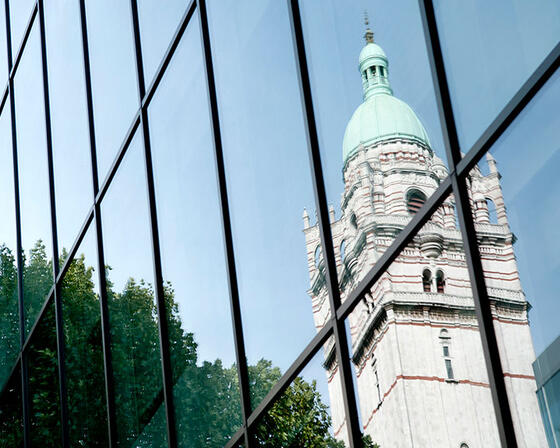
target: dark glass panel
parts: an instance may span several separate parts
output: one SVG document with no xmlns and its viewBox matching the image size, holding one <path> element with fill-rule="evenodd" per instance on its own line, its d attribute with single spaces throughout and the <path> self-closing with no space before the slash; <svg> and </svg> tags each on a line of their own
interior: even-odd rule
<svg viewBox="0 0 560 448">
<path fill-rule="evenodd" d="M 63 309 L 65 344 L 65 359 L 68 395 L 70 438 L 70 446 L 104 447 L 108 446 L 106 401 L 101 330 L 95 227 L 91 226 L 85 236 L 62 281 L 60 291 Z M 66 262 L 67 254 L 63 250 L 61 262 Z"/>
<path fill-rule="evenodd" d="M 166 447 L 165 411 L 163 404 L 163 394 L 157 318 L 153 279 L 150 224 L 146 190 L 144 157 L 140 137 L 136 134 L 102 203 L 101 210 L 103 226 L 103 239 L 107 278 L 107 291 L 111 331 L 112 355 L 115 384 L 115 398 L 117 414 L 118 447 L 141 446 Z"/>
<path fill-rule="evenodd" d="M 91 162 L 84 76 L 79 3 L 60 0 L 46 0 L 45 5 L 47 52 L 54 165 L 57 217 L 58 247 L 60 253 L 64 249 L 70 249 L 92 203 L 93 194 Z"/>
<path fill-rule="evenodd" d="M 264 357 L 285 370 L 315 333 L 315 326 L 322 327 L 329 314 L 328 300 L 323 302 L 314 322 L 311 303 L 307 295 L 309 280 L 308 265 L 314 266 L 314 253 L 320 242 L 317 231 L 309 236 L 310 241 L 306 249 L 301 218 L 306 206 L 313 208 L 314 200 L 298 82 L 291 37 L 287 3 L 269 0 L 260 2 L 230 1 L 208 1 L 223 143 L 238 276 L 246 346 L 249 363 L 254 364 Z M 259 377 L 251 379 L 254 387 L 259 387 Z"/>
<path fill-rule="evenodd" d="M 44 301 L 53 284 L 52 263 L 52 238 L 50 204 L 50 189 L 49 185 L 45 125 L 39 28 L 37 22 L 33 27 L 15 78 L 15 100 L 21 218 L 22 245 L 25 257 L 24 288 L 25 322 L 27 332 L 31 328 Z"/>
<path fill-rule="evenodd" d="M 458 447 L 466 441 L 469 446 L 501 447 L 468 270 L 461 233 L 455 221 L 455 199 L 450 195 L 372 287 L 367 290 L 346 321 L 349 337 L 358 404 L 364 433 L 381 447 L 400 446 Z M 353 282 L 359 282 L 368 271 L 362 268 L 364 259 L 380 257 L 395 239 L 398 229 L 389 234 L 381 228 L 370 235 L 372 243 L 349 266 Z M 438 291 L 437 279 L 441 272 L 447 280 L 445 292 Z"/>
<path fill-rule="evenodd" d="M 23 446 L 23 415 L 22 404 L 21 381 L 21 371 L 18 364 L 18 368 L 14 370 L 8 382 L 2 388 L 2 394 L 0 397 L 0 446 L 5 447 L 19 447 Z"/>
<path fill-rule="evenodd" d="M 105 177 L 124 139 L 126 133 L 138 108 L 138 94 L 130 1 L 96 0 L 86 2 L 86 7 L 94 109 L 98 172 L 100 184 Z"/>
<path fill-rule="evenodd" d="M 57 353 L 54 302 L 50 301 L 32 336 L 27 354 L 29 379 L 30 435 L 32 446 L 38 446 L 48 448 L 61 447 L 61 424 Z"/>
<path fill-rule="evenodd" d="M 179 446 L 186 447 L 199 446 L 222 447 L 241 425 L 241 410 L 231 322 L 228 282 L 223 245 L 222 222 L 220 203 L 215 172 L 215 157 L 209 116 L 206 83 L 201 49 L 199 24 L 195 17 L 188 28 L 157 93 L 149 108 L 150 125 L 160 239 L 170 335 L 176 416 Z"/>
<path fill-rule="evenodd" d="M 255 446 L 269 448 L 280 447 L 343 448 L 348 445 L 348 436 L 346 430 L 343 402 L 339 401 L 333 403 L 329 400 L 329 396 L 340 396 L 341 386 L 338 375 L 332 377 L 332 371 L 326 369 L 326 363 L 334 347 L 332 338 L 320 353 L 316 355 L 290 385 L 258 423 L 253 435 Z M 280 370 L 262 359 L 254 368 L 254 374 L 263 378 L 262 384 L 271 383 L 280 378 Z M 343 423 L 337 427 L 336 422 Z"/>
<path fill-rule="evenodd" d="M 144 69 L 146 84 L 146 88 L 149 86 L 178 26 L 190 1 L 184 0 L 168 0 L 164 2 L 156 0 L 140 0 L 138 3 L 140 28 L 142 41 L 142 46 Z"/>
<path fill-rule="evenodd" d="M 560 150 L 558 144 L 558 131 L 560 120 L 557 111 L 560 94 L 560 75 L 558 71 L 496 143 L 489 154 L 484 156 L 468 178 L 468 183 L 472 186 L 471 205 L 488 294 L 490 299 L 503 368 L 519 444 L 529 446 L 545 446 L 544 431 L 540 415 L 534 401 L 539 382 L 535 382 L 536 366 L 544 356 L 543 352 L 560 336 L 558 321 L 560 306 L 558 298 L 558 279 L 560 275 L 560 242 L 558 197 L 560 193 Z M 552 350 L 548 356 L 550 362 L 560 365 L 560 352 Z M 491 219 L 494 210 L 495 222 Z"/>
<path fill-rule="evenodd" d="M 16 236 L 13 173 L 10 107 L 9 102 L 7 102 L 0 118 L 0 213 L 3 218 L 0 222 L 0 391 L 8 378 L 20 349 L 19 308 L 17 293 Z"/>
<path fill-rule="evenodd" d="M 457 3 L 439 0 L 434 3 L 451 96 L 454 104 L 454 114 L 463 151 L 467 151 L 533 72 L 560 40 L 560 3 L 555 0 L 544 0 L 536 2 L 528 2 L 521 0 L 504 0 L 489 2 L 482 0 L 470 0 Z"/>
</svg>

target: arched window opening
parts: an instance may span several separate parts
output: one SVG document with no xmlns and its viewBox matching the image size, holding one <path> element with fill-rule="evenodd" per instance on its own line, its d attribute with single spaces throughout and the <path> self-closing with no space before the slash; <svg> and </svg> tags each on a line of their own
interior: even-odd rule
<svg viewBox="0 0 560 448">
<path fill-rule="evenodd" d="M 444 361 L 446 374 L 446 378 L 449 380 L 454 380 L 454 374 L 450 349 L 450 339 L 448 331 L 446 329 L 442 329 L 440 333 L 440 340 L 442 347 L 442 353 Z"/>
<path fill-rule="evenodd" d="M 469 448 L 469 447 L 466 443 L 462 443 L 460 446 L 460 448 Z"/>
<path fill-rule="evenodd" d="M 410 214 L 414 214 L 418 212 L 422 206 L 426 201 L 426 195 L 420 191 L 415 189 L 409 191 L 407 195 L 407 209 Z"/>
<path fill-rule="evenodd" d="M 491 199 L 487 198 L 486 197 L 486 202 L 488 210 L 489 218 L 489 222 L 492 224 L 498 224 L 497 211 L 494 203 Z"/>
<path fill-rule="evenodd" d="M 432 279 L 431 272 L 429 269 L 425 269 L 422 276 L 423 290 L 425 292 L 432 292 Z"/>
<path fill-rule="evenodd" d="M 357 229 L 358 226 L 356 214 L 352 213 L 350 218 L 350 222 L 353 227 Z"/>
<path fill-rule="evenodd" d="M 318 267 L 322 259 L 322 254 L 321 247 L 319 244 L 316 249 L 314 254 L 315 266 Z"/>
<path fill-rule="evenodd" d="M 381 403 L 382 399 L 381 395 L 380 384 L 378 373 L 378 369 L 377 360 L 376 358 L 372 358 L 372 367 L 374 372 L 375 382 L 377 393 L 378 399 L 378 403 Z"/>
<path fill-rule="evenodd" d="M 445 279 L 443 271 L 439 270 L 438 269 L 436 276 L 436 282 L 437 292 L 440 293 L 444 293 L 445 287 Z"/>
<path fill-rule="evenodd" d="M 347 241 L 343 240 L 340 245 L 340 255 L 341 261 L 345 261 L 344 260 L 346 254 L 345 253 L 346 242 Z"/>
</svg>

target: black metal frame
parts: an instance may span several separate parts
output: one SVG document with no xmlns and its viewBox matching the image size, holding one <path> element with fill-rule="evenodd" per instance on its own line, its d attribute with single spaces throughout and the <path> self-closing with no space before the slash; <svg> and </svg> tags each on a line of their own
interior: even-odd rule
<svg viewBox="0 0 560 448">
<path fill-rule="evenodd" d="M 101 202 L 134 136 L 141 131 L 146 170 L 146 185 L 149 203 L 154 275 L 158 317 L 164 404 L 167 418 L 167 439 L 170 447 L 177 447 L 170 350 L 164 296 L 157 213 L 148 116 L 148 107 L 194 14 L 198 12 L 214 144 L 216 168 L 222 214 L 230 293 L 230 303 L 239 380 L 243 424 L 226 446 L 231 447 L 244 443 L 248 447 L 254 446 L 252 435 L 261 418 L 329 339 L 334 337 L 336 358 L 340 373 L 351 447 L 361 447 L 361 432 L 352 375 L 345 321 L 354 308 L 447 197 L 451 192 L 455 196 L 484 354 L 488 371 L 500 438 L 503 446 L 513 447 L 517 445 L 477 242 L 465 181 L 470 171 L 534 97 L 560 66 L 560 43 L 555 47 L 467 153 L 462 158 L 432 0 L 419 0 L 420 9 L 450 171 L 449 175 L 342 304 L 340 298 L 319 144 L 299 0 L 288 0 L 294 46 L 299 78 L 319 227 L 325 262 L 326 283 L 330 302 L 331 318 L 310 342 L 259 405 L 252 411 L 235 258 L 235 253 L 226 179 L 226 171 L 206 0 L 193 0 L 189 3 L 151 84 L 147 88 L 145 83 L 137 0 L 130 0 L 135 51 L 139 106 L 106 178 L 100 183 L 98 176 L 92 85 L 85 0 L 79 0 L 92 174 L 93 202 L 67 258 L 59 270 L 53 158 L 44 5 L 43 0 L 36 0 L 14 59 L 12 50 L 9 1 L 5 0 L 7 54 L 9 75 L 0 103 L 0 115 L 8 101 L 10 105 L 17 251 L 19 323 L 21 351 L 11 373 L 21 371 L 24 447 L 30 447 L 29 388 L 27 362 L 28 348 L 39 322 L 49 306 L 54 303 L 56 328 L 62 440 L 62 446 L 70 447 L 65 365 L 64 329 L 60 290 L 61 282 L 87 231 L 94 228 L 97 236 L 97 262 L 100 267 L 105 266 L 102 239 Z M 25 309 L 23 301 L 23 265 L 14 77 L 36 19 L 40 30 L 41 60 L 50 197 L 54 283 L 29 334 L 25 336 Z M 99 268 L 101 330 L 104 361 L 109 444 L 116 447 L 116 409 L 105 271 Z"/>
</svg>

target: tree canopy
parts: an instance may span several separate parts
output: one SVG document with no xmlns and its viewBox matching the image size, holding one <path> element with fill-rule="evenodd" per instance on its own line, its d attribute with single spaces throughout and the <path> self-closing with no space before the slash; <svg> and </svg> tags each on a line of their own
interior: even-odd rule
<svg viewBox="0 0 560 448">
<path fill-rule="evenodd" d="M 160 447 L 167 446 L 157 314 L 153 286 L 141 280 L 129 279 L 121 292 L 116 291 L 110 280 L 111 269 L 107 267 L 107 291 L 110 322 L 111 359 L 114 375 L 117 428 L 119 447 Z M 83 254 L 71 261 L 60 290 L 62 305 L 71 446 L 107 447 L 107 414 L 99 296 L 95 286 L 95 269 L 87 264 Z M 183 328 L 172 284 L 166 283 L 164 293 L 170 340 L 174 403 L 179 446 L 193 448 L 222 447 L 241 425 L 240 395 L 236 364 L 225 367 L 220 359 L 212 361 L 198 359 L 195 335 Z M 261 421 L 254 435 L 258 447 L 281 447 L 341 448 L 345 445 L 330 434 L 331 418 L 315 382 L 297 377 Z M 19 352 L 19 316 L 17 302 L 17 270 L 14 256 L 6 246 L 0 246 L 0 385 L 4 386 L 0 409 L 0 446 L 19 446 L 21 442 L 21 394 L 18 372 L 9 375 Z M 33 443 L 45 447 L 60 446 L 60 416 L 54 307 L 52 303 L 43 314 L 29 347 L 28 359 L 32 436 Z M 52 264 L 47 258 L 44 245 L 39 241 L 26 258 L 23 271 L 26 327 L 30 329 L 52 284 Z M 281 376 L 281 370 L 266 359 L 249 366 L 252 404 L 258 404 Z M 376 447 L 367 436 L 363 444 L 368 448 Z M 63 252 L 61 263 L 68 256 Z"/>
</svg>

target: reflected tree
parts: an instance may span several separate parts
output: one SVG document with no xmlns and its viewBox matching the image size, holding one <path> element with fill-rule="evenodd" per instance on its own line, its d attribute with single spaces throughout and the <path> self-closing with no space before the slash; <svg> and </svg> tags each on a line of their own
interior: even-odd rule
<svg viewBox="0 0 560 448">
<path fill-rule="evenodd" d="M 119 447 L 158 447 L 167 445 L 163 397 L 157 312 L 152 284 L 130 278 L 121 292 L 117 292 L 109 279 L 111 269 L 106 267 L 112 343 L 111 349 L 116 388 L 115 397 L 120 438 Z M 102 447 L 108 445 L 99 297 L 94 284 L 95 269 L 88 265 L 83 254 L 71 261 L 60 290 L 63 305 L 70 432 L 72 446 Z M 226 368 L 219 358 L 212 362 L 197 359 L 197 344 L 193 334 L 183 329 L 172 284 L 167 283 L 164 287 L 173 371 L 174 397 L 179 445 L 183 447 L 204 448 L 223 446 L 241 425 L 239 398 L 239 387 L 236 364 Z M 279 447 L 341 448 L 345 445 L 330 434 L 331 418 L 314 381 L 309 382 L 298 376 L 262 420 L 254 434 L 259 447 Z M 58 446 L 60 439 L 60 415 L 57 379 L 56 337 L 53 307 L 49 306 L 44 314 L 30 345 L 29 361 L 32 438 L 43 446 Z M 0 315 L 2 354 L 0 359 L 2 372 L 9 372 L 19 350 L 17 302 L 17 274 L 15 258 L 7 247 L 0 245 Z M 40 240 L 30 252 L 28 261 L 24 266 L 25 297 L 29 297 L 30 317 L 37 314 L 50 288 L 52 264 L 47 257 L 44 245 Z M 252 403 L 259 403 L 281 376 L 281 370 L 263 359 L 249 367 Z M 7 412 L 0 408 L 0 430 L 6 424 Z M 367 436 L 363 441 L 366 448 L 377 448 Z M 11 422 L 19 422 L 18 416 L 11 416 Z M 61 263 L 67 258 L 67 253 L 63 251 Z"/>
</svg>

